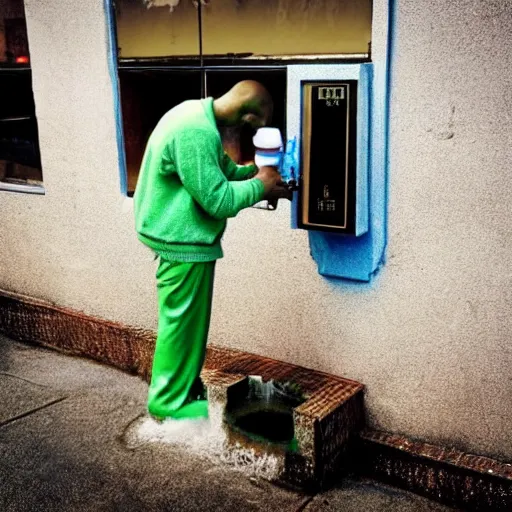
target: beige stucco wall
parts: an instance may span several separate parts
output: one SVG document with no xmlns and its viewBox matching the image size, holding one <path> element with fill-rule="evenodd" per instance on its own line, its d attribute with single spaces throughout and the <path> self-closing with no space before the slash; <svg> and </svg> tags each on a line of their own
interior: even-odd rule
<svg viewBox="0 0 512 512">
<path fill-rule="evenodd" d="M 461 0 L 452 2 L 401 0 L 398 8 L 391 117 L 390 209 L 388 262 L 372 286 L 329 282 L 318 275 L 309 254 L 306 233 L 289 229 L 289 208 L 284 204 L 275 212 L 248 210 L 231 222 L 225 237 L 226 258 L 218 264 L 211 342 L 239 348 L 358 379 L 368 386 L 367 402 L 373 426 L 511 460 L 512 369 L 511 327 L 512 210 L 510 206 L 512 109 L 510 97 L 512 56 L 507 50 L 512 24 L 510 2 Z M 133 235 L 131 201 L 120 196 L 112 93 L 107 64 L 106 28 L 102 0 L 82 2 L 27 0 L 26 5 L 46 194 L 42 197 L 0 192 L 0 286 L 114 320 L 146 327 L 156 327 L 152 258 Z"/>
</svg>

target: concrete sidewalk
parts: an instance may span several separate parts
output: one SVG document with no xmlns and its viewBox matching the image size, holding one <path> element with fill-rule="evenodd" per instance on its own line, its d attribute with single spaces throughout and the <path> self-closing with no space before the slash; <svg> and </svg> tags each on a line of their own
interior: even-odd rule
<svg viewBox="0 0 512 512">
<path fill-rule="evenodd" d="M 19 344 L 0 335 L 0 511 L 175 511 L 179 512 L 222 511 L 248 512 L 253 511 L 305 512 L 442 511 L 450 509 L 416 496 L 368 481 L 345 481 L 340 487 L 313 497 L 279 488 L 263 481 L 243 475 L 232 469 L 184 449 L 162 444 L 146 444 L 133 448 L 125 443 L 124 434 L 129 425 L 144 412 L 147 386 L 141 379 L 86 360 L 62 355 L 46 349 Z"/>
</svg>

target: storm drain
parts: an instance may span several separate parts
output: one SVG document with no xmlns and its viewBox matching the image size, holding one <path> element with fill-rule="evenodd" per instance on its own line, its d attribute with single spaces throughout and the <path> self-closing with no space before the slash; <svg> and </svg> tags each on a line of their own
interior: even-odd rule
<svg viewBox="0 0 512 512">
<path fill-rule="evenodd" d="M 284 451 L 296 451 L 296 441 L 294 433 L 294 426 L 293 411 L 306 400 L 298 386 L 288 383 L 277 382 L 273 380 L 266 382 L 259 376 L 250 376 L 236 385 L 226 405 L 223 419 L 230 431 L 238 434 L 248 440 L 275 447 L 279 447 Z"/>
<path fill-rule="evenodd" d="M 234 447 L 249 449 L 254 456 L 267 457 L 271 455 L 277 459 L 277 469 L 274 479 L 282 483 L 306 489 L 322 487 L 342 464 L 349 443 L 364 425 L 363 386 L 357 382 L 255 355 L 224 349 L 210 348 L 202 378 L 208 390 L 208 397 L 212 410 L 222 410 L 223 414 L 212 414 L 212 418 L 217 418 L 226 433 L 228 451 Z"/>
</svg>

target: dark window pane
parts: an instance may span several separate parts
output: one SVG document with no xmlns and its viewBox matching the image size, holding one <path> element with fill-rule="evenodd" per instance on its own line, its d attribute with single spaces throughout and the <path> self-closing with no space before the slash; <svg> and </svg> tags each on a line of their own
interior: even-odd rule
<svg viewBox="0 0 512 512">
<path fill-rule="evenodd" d="M 0 63 L 21 64 L 28 64 L 29 58 L 29 53 L 28 42 L 23 0 L 2 0 L 0 3 Z"/>
<path fill-rule="evenodd" d="M 38 142 L 37 121 L 35 115 L 30 72 L 26 70 L 9 72 L 0 70 L 0 81 L 2 92 L 0 96 L 0 179 L 33 180 L 42 181 L 41 165 Z"/>
<path fill-rule="evenodd" d="M 119 73 L 126 158 L 128 179 L 128 192 L 134 191 L 142 159 L 147 141 L 152 131 L 162 116 L 173 107 L 185 100 L 200 98 L 201 92 L 201 77 L 199 71 L 169 71 L 159 70 L 131 71 L 119 69 Z"/>
<path fill-rule="evenodd" d="M 0 97 L 0 181 L 24 182 L 29 181 L 42 182 L 42 175 L 38 139 L 38 132 L 32 88 L 32 79 L 29 64 L 29 50 L 23 0 L 3 0 L 0 4 L 0 89 L 2 93 Z"/>
</svg>

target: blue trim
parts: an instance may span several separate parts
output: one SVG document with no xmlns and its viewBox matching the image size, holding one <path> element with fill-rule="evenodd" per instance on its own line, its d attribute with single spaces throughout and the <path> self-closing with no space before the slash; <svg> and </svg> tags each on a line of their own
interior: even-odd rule
<svg viewBox="0 0 512 512">
<path fill-rule="evenodd" d="M 128 192 L 127 170 L 125 150 L 121 103 L 120 98 L 119 81 L 117 69 L 118 58 L 117 49 L 117 43 L 116 24 L 114 8 L 112 0 L 104 0 L 104 6 L 107 26 L 108 50 L 108 64 L 109 72 L 112 84 L 113 98 L 115 111 L 116 131 L 120 180 L 120 185 L 121 193 L 126 196 Z"/>
<path fill-rule="evenodd" d="M 396 10 L 396 4 L 395 0 L 387 0 L 386 48 L 384 60 L 378 63 L 381 69 L 378 80 L 375 80 L 373 84 L 374 90 L 372 94 L 374 104 L 373 109 L 381 111 L 383 116 L 382 123 L 382 136 L 380 139 L 382 146 L 374 145 L 374 151 L 372 157 L 378 160 L 377 164 L 371 167 L 378 170 L 378 162 L 381 162 L 383 169 L 383 195 L 382 199 L 383 203 L 382 214 L 383 218 L 381 247 L 375 251 L 373 261 L 373 269 L 372 276 L 376 274 L 386 261 L 386 251 L 388 243 L 389 194 L 389 169 L 390 165 L 389 156 L 390 95 L 391 85 L 391 74 L 390 70 L 392 59 L 393 46 L 394 42 L 393 35 Z M 375 112 L 372 112 L 372 117 L 375 118 Z M 377 134 L 378 128 L 373 131 Z"/>
<path fill-rule="evenodd" d="M 371 125 L 370 108 L 371 98 L 372 64 L 362 64 L 360 70 L 360 75 L 358 85 L 358 104 L 357 141 L 356 147 L 358 148 L 357 153 L 356 198 L 356 236 L 360 236 L 367 232 L 369 228 L 369 204 L 370 198 L 369 181 L 371 141 L 370 134 Z"/>
</svg>

